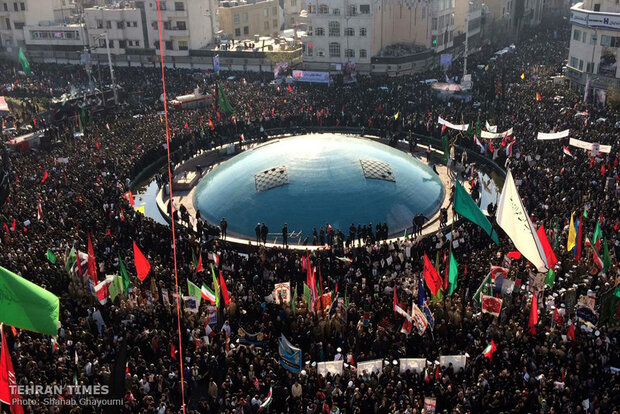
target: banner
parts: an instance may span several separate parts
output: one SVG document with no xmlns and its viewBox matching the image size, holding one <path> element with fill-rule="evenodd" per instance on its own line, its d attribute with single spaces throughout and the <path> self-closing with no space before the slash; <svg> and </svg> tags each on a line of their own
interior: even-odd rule
<svg viewBox="0 0 620 414">
<path fill-rule="evenodd" d="M 490 204 L 497 206 L 498 201 L 500 193 L 492 178 L 485 174 L 479 171 L 478 174 L 478 179 L 480 186 L 480 194 L 481 194 L 479 206 L 481 211 L 486 215 L 489 215 L 487 208 Z"/>
<path fill-rule="evenodd" d="M 317 373 L 325 377 L 329 372 L 333 375 L 342 375 L 343 369 L 343 362 L 345 362 L 341 360 L 339 361 L 335 361 L 321 362 L 317 363 Z"/>
<path fill-rule="evenodd" d="M 289 304 L 291 300 L 291 295 L 290 282 L 285 282 L 283 283 L 278 283 L 274 285 L 274 296 L 276 304 Z"/>
<path fill-rule="evenodd" d="M 500 315 L 503 300 L 492 296 L 481 294 L 480 296 L 482 309 L 482 313 L 488 313 L 496 317 Z"/>
<path fill-rule="evenodd" d="M 414 324 L 416 327 L 420 336 L 422 336 L 424 333 L 428 324 L 426 316 L 418 307 L 415 303 L 412 306 L 412 315 Z"/>
<path fill-rule="evenodd" d="M 451 363 L 455 372 L 458 372 L 460 369 L 465 367 L 467 357 L 464 355 L 454 355 L 450 356 L 439 356 L 440 367 L 448 367 Z"/>
<path fill-rule="evenodd" d="M 436 398 L 434 397 L 425 397 L 424 400 L 424 410 L 425 414 L 435 414 L 436 412 Z"/>
<path fill-rule="evenodd" d="M 301 82 L 320 83 L 329 84 L 329 72 L 306 71 L 298 70 L 293 70 L 292 75 L 294 82 Z"/>
<path fill-rule="evenodd" d="M 402 358 L 398 361 L 400 361 L 400 373 L 404 373 L 408 370 L 412 372 L 416 372 L 421 373 L 425 369 L 427 361 L 425 358 Z"/>
<path fill-rule="evenodd" d="M 220 62 L 219 55 L 215 55 L 214 57 L 213 55 L 213 69 L 215 73 L 219 73 L 220 71 Z"/>
<path fill-rule="evenodd" d="M 497 126 L 491 126 L 488 121 L 485 121 L 485 126 L 488 132 L 495 133 L 497 133 Z"/>
<path fill-rule="evenodd" d="M 563 131 L 554 133 L 548 133 L 538 132 L 536 140 L 550 140 L 561 139 L 569 136 L 569 129 Z"/>
<path fill-rule="evenodd" d="M 199 307 L 197 298 L 192 296 L 183 296 L 184 305 L 184 309 L 186 312 L 197 313 L 198 313 L 198 309 Z"/>
<path fill-rule="evenodd" d="M 246 345 L 262 347 L 263 345 L 264 335 L 262 332 L 254 333 L 248 333 L 244 328 L 240 327 L 237 332 L 239 336 L 239 343 Z"/>
<path fill-rule="evenodd" d="M 481 138 L 489 139 L 504 138 L 502 137 L 512 136 L 513 132 L 513 128 L 510 128 L 510 129 L 502 133 L 493 133 L 485 131 L 481 131 Z"/>
<path fill-rule="evenodd" d="M 463 124 L 461 125 L 453 124 L 445 120 L 441 117 L 439 117 L 437 122 L 441 125 L 444 125 L 449 128 L 462 131 L 467 131 L 469 128 L 469 124 Z"/>
<path fill-rule="evenodd" d="M 381 374 L 383 366 L 383 361 L 381 358 L 376 360 L 366 361 L 357 363 L 357 376 L 363 375 L 366 371 L 367 374 L 377 373 Z"/>
<path fill-rule="evenodd" d="M 595 150 L 598 145 L 598 151 L 604 153 L 610 153 L 612 146 L 610 145 L 601 145 L 597 143 L 591 143 L 573 138 L 569 139 L 569 145 L 578 148 L 591 151 Z"/>
<path fill-rule="evenodd" d="M 302 352 L 300 348 L 294 347 L 282 334 L 279 340 L 279 346 L 280 364 L 286 369 L 294 373 L 300 373 L 302 368 Z"/>
</svg>

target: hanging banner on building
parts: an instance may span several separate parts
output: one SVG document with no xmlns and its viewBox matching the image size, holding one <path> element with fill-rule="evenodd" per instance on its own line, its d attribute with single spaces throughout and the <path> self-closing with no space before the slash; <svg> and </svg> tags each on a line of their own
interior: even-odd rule
<svg viewBox="0 0 620 414">
<path fill-rule="evenodd" d="M 292 78 L 296 82 L 301 82 L 320 83 L 329 84 L 329 73 L 327 72 L 305 71 L 299 70 L 293 70 Z"/>
<path fill-rule="evenodd" d="M 568 129 L 563 131 L 552 133 L 548 133 L 538 132 L 536 139 L 539 140 L 552 140 L 561 139 L 569 136 L 569 134 L 570 130 Z"/>
<path fill-rule="evenodd" d="M 608 47 L 604 47 L 601 51 L 598 73 L 603 76 L 615 77 L 617 69 L 617 63 L 616 50 L 618 49 Z"/>
</svg>

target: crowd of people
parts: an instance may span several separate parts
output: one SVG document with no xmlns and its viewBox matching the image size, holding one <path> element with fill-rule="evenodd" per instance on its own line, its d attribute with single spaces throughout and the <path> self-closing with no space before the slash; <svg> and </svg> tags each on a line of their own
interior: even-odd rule
<svg viewBox="0 0 620 414">
<path fill-rule="evenodd" d="M 291 90 L 270 84 L 265 74 L 244 73 L 219 83 L 235 110 L 234 116 L 211 108 L 169 112 L 174 164 L 199 150 L 260 135 L 271 128 L 300 128 L 319 125 L 376 128 L 391 136 L 413 133 L 441 137 L 438 116 L 456 123 L 488 122 L 500 131 L 514 128 L 512 155 L 495 139 L 493 155 L 487 141 L 482 149 L 465 133 L 455 140 L 460 149 L 483 154 L 513 172 L 524 205 L 537 227 L 543 225 L 558 257 L 555 281 L 538 294 L 539 319 L 535 334 L 527 329 L 532 297 L 527 281 L 533 269 L 524 258 L 511 260 L 508 278 L 522 282 L 522 288 L 504 296 L 500 316 L 482 313 L 473 296 L 492 266 L 505 264 L 504 255 L 516 249 L 494 222 L 500 241 L 498 246 L 478 227 L 466 220 L 424 237 L 417 235 L 425 217 L 415 219 L 416 235 L 386 241 L 387 225 L 367 228 L 351 226 L 347 233 L 367 236 L 364 242 L 346 246 L 340 243 L 312 251 L 254 246 L 248 250 L 177 225 L 174 250 L 171 229 L 135 212 L 125 196 L 135 176 L 165 154 L 165 125 L 160 113 L 161 70 L 154 68 L 117 68 L 116 77 L 128 100 L 122 111 L 103 114 L 80 126 L 85 134 L 77 136 L 74 118 L 54 123 L 52 141 L 47 150 L 10 153 L 10 196 L 0 210 L 0 264 L 59 296 L 61 308 L 59 335 L 55 338 L 23 330 L 4 329 L 18 384 L 74 384 L 112 384 L 123 399 L 122 413 L 179 413 L 183 400 L 191 413 L 254 413 L 261 411 L 276 413 L 423 413 L 425 398 L 436 397 L 436 412 L 615 413 L 619 408 L 617 295 L 613 292 L 619 278 L 620 228 L 617 109 L 584 101 L 583 96 L 551 81 L 567 55 L 569 28 L 543 29 L 517 43 L 516 50 L 489 63 L 493 49 L 485 48 L 469 61 L 482 67 L 474 72 L 473 102 L 441 101 L 419 80 L 440 76 L 438 72 L 392 78 L 358 75 L 356 84 L 323 87 L 295 85 Z M 132 275 L 130 292 L 102 306 L 89 290 L 86 272 L 66 270 L 61 259 L 55 265 L 45 257 L 49 248 L 59 259 L 72 247 L 86 253 L 88 236 L 93 242 L 99 277 L 120 273 L 120 260 L 134 273 L 133 242 L 139 245 L 152 267 L 143 283 Z M 46 100 L 87 84 L 80 67 L 32 64 L 33 77 L 18 77 L 9 63 L 1 63 L 0 84 L 8 96 Z M 421 299 L 420 278 L 426 253 L 443 276 L 447 261 L 440 258 L 450 251 L 458 263 L 458 286 L 434 298 L 424 291 L 435 323 L 421 335 L 400 330 L 405 319 L 394 312 L 394 297 L 407 308 Z M 183 311 L 177 327 L 176 292 L 183 297 L 187 280 L 212 286 L 211 268 L 222 273 L 230 298 L 215 311 L 204 298 L 197 313 Z M 308 265 L 316 268 L 322 282 L 319 288 L 345 299 L 342 306 L 311 310 L 302 293 Z M 612 152 L 595 155 L 574 147 L 570 156 L 561 150 L 566 141 L 535 141 L 535 133 L 568 129 L 578 139 L 612 146 Z M 277 343 L 282 334 L 302 351 L 303 371 L 295 374 L 281 365 Z M 598 224 L 609 248 L 612 264 L 601 273 L 586 242 Z M 195 71 L 166 69 L 166 87 L 170 97 L 193 89 Z M 579 261 L 566 248 L 572 212 L 581 214 L 584 252 Z M 597 323 L 579 321 L 571 297 L 593 297 Z M 402 372 L 391 362 L 407 357 L 426 358 L 430 364 L 420 372 Z M 291 304 L 279 305 L 273 299 L 274 284 L 289 281 L 295 294 Z M 343 374 L 318 375 L 317 362 L 344 359 Z M 28 412 L 87 412 L 85 407 L 56 407 L 42 404 L 25 407 Z M 389 361 L 379 373 L 357 372 L 355 363 L 375 359 Z M 464 369 L 442 366 L 433 362 L 446 355 L 468 355 Z M 257 243 L 268 227 L 283 223 L 261 223 L 256 229 Z M 469 166 L 467 178 L 476 192 L 476 166 Z M 481 354 L 492 340 L 497 349 L 490 359 Z M 26 110 L 20 122 L 30 124 L 38 115 Z M 39 118 L 36 128 L 50 127 L 46 118 Z M 204 77 L 202 86 L 216 87 L 211 77 Z M 194 257 L 200 257 L 204 270 L 197 272 Z M 601 304 L 611 295 L 611 311 Z M 175 286 L 175 251 L 179 284 Z M 44 395 L 26 396 L 43 401 Z"/>
</svg>

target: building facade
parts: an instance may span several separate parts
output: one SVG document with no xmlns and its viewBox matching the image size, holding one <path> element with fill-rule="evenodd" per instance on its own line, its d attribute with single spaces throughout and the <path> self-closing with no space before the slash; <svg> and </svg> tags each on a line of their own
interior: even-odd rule
<svg viewBox="0 0 620 414">
<path fill-rule="evenodd" d="M 228 38 L 237 40 L 246 39 L 253 39 L 255 35 L 262 36 L 277 36 L 280 30 L 281 18 L 280 19 L 279 5 L 277 0 L 250 1 L 227 1 L 221 2 L 218 10 L 220 29 L 226 34 Z"/>
<path fill-rule="evenodd" d="M 572 30 L 566 74 L 570 81 L 572 89 L 583 91 L 587 84 L 593 91 L 602 90 L 608 90 L 611 86 L 620 89 L 620 69 L 618 63 L 620 56 L 620 4 L 615 0 L 588 0 L 575 4 L 570 10 L 570 19 Z"/>
<path fill-rule="evenodd" d="M 283 0 L 284 21 L 283 21 L 285 29 L 295 28 L 300 21 L 300 14 L 304 7 L 304 0 Z"/>
</svg>

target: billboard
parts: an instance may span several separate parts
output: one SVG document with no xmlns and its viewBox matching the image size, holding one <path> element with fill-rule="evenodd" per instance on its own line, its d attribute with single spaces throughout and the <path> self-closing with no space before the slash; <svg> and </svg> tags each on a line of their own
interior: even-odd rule
<svg viewBox="0 0 620 414">
<path fill-rule="evenodd" d="M 293 80 L 296 82 L 303 82 L 320 83 L 329 84 L 329 73 L 327 72 L 305 71 L 299 70 L 293 70 Z"/>
</svg>

